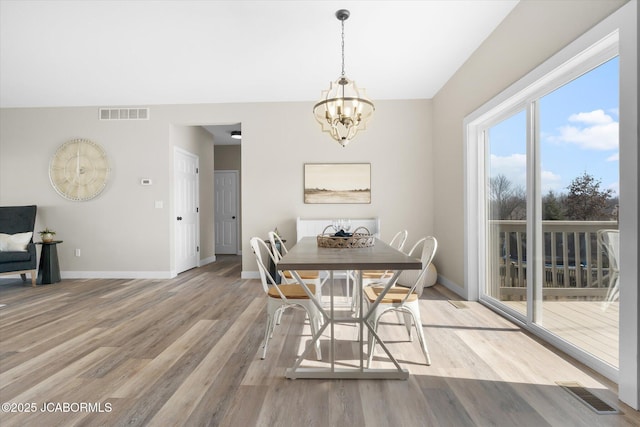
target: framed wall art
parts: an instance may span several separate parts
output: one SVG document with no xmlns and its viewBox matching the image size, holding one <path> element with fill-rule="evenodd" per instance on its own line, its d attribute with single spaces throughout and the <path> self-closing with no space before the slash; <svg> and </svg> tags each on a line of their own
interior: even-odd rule
<svg viewBox="0 0 640 427">
<path fill-rule="evenodd" d="M 304 164 L 304 204 L 371 204 L 371 165 L 367 163 L 333 163 L 331 164 Z"/>
</svg>

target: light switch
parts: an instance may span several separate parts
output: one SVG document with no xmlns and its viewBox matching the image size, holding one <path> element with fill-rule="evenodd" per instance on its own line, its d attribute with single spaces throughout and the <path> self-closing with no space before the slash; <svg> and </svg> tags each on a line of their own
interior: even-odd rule
<svg viewBox="0 0 640 427">
<path fill-rule="evenodd" d="M 163 202 L 162 200 L 159 200 L 155 201 L 155 208 L 158 209 L 162 209 L 163 207 Z"/>
</svg>

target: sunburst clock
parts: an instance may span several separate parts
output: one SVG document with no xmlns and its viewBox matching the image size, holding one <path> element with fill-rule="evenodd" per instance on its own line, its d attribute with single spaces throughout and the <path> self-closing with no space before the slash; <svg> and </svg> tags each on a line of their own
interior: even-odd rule
<svg viewBox="0 0 640 427">
<path fill-rule="evenodd" d="M 49 174 L 51 184 L 58 194 L 67 199 L 75 201 L 85 201 L 93 199 L 103 191 L 107 183 L 110 172 L 108 159 L 103 148 L 98 144 L 86 139 L 75 139 L 62 144 L 57 150 L 50 161 Z"/>
</svg>

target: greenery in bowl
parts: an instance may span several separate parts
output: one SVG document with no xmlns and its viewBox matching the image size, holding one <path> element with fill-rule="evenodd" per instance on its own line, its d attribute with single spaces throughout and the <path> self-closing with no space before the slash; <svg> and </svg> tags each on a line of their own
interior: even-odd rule
<svg viewBox="0 0 640 427">
<path fill-rule="evenodd" d="M 47 228 L 43 229 L 45 230 L 39 231 L 39 234 L 42 236 L 48 234 L 55 235 L 56 233 L 56 232 Z"/>
</svg>

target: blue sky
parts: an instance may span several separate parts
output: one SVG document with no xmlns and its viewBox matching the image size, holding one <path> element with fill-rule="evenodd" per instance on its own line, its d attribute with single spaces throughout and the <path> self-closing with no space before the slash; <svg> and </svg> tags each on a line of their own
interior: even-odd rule
<svg viewBox="0 0 640 427">
<path fill-rule="evenodd" d="M 601 189 L 611 188 L 617 196 L 619 187 L 619 172 L 618 149 L 619 62 L 617 57 L 545 96 L 540 101 L 540 118 L 542 173 L 542 194 L 552 190 L 557 193 L 566 193 L 570 181 L 586 172 L 601 181 Z M 491 177 L 502 173 L 515 184 L 525 188 L 526 142 L 525 128 L 526 118 L 524 110 L 490 129 Z"/>
</svg>

